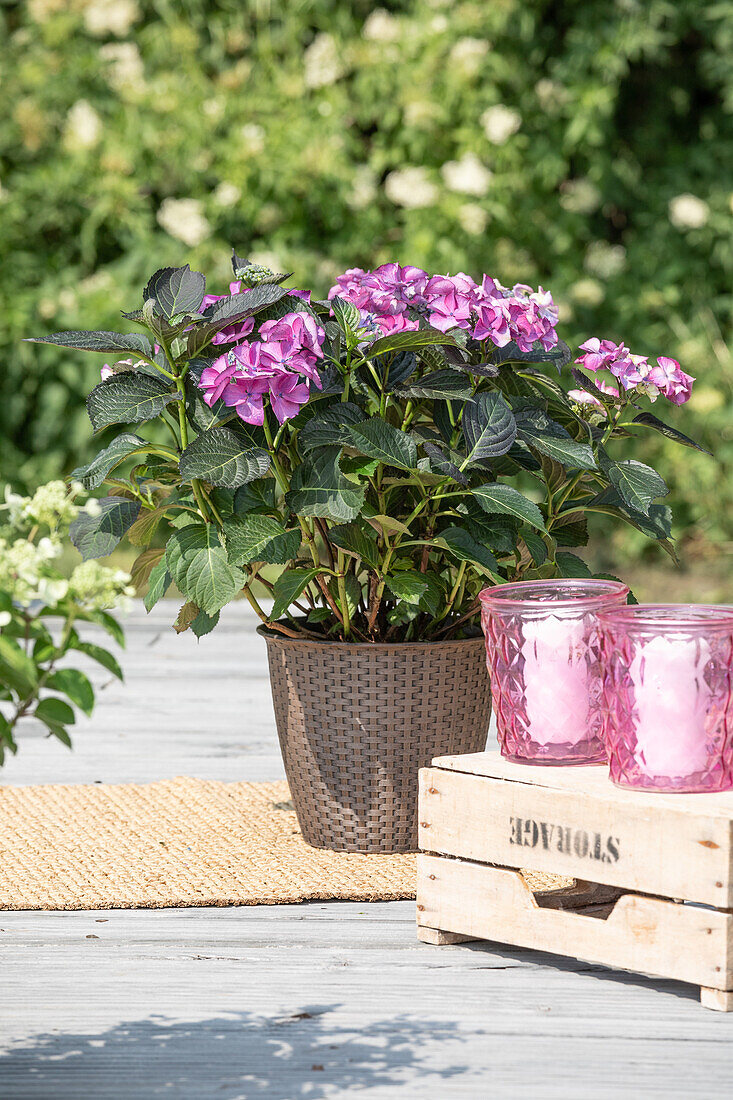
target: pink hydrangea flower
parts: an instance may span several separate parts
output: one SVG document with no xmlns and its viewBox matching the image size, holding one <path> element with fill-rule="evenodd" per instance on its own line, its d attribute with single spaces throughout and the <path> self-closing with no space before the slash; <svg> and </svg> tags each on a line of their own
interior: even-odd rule
<svg viewBox="0 0 733 1100">
<path fill-rule="evenodd" d="M 606 416 L 606 411 L 601 401 L 593 394 L 584 390 L 570 390 L 567 395 L 577 403 L 591 407 Z M 606 382 L 602 378 L 594 379 L 595 386 L 604 393 L 616 397 L 620 396 L 618 388 Z"/>
<path fill-rule="evenodd" d="M 679 364 L 676 360 L 666 357 L 658 357 L 656 366 L 649 369 L 647 380 L 659 389 L 659 391 L 673 403 L 679 405 L 689 400 L 695 378 L 682 371 Z"/>
<path fill-rule="evenodd" d="M 269 388 L 271 408 L 280 423 L 297 415 L 303 405 L 309 400 L 309 389 L 308 385 L 299 381 L 297 376 L 289 373 L 279 373 L 271 379 Z"/>
<path fill-rule="evenodd" d="M 316 366 L 318 359 L 323 357 L 322 347 L 325 337 L 324 331 L 310 314 L 293 312 L 279 319 L 265 322 L 259 328 L 260 340 L 244 341 L 220 356 L 202 372 L 199 384 L 204 393 L 204 399 L 211 407 L 218 399 L 233 408 L 242 420 L 251 424 L 262 424 L 264 420 L 264 398 L 269 396 L 270 406 L 281 423 L 296 414 L 309 397 L 310 389 L 304 378 L 320 388 L 321 382 Z"/>
<path fill-rule="evenodd" d="M 464 273 L 453 276 L 433 276 L 427 283 L 424 294 L 424 298 L 429 310 L 428 319 L 430 325 L 443 332 L 456 327 L 467 329 L 471 328 L 478 287 L 472 278 Z"/>
<path fill-rule="evenodd" d="M 608 370 L 626 391 L 635 390 L 646 394 L 654 401 L 660 392 L 675 404 L 682 404 L 691 397 L 692 384 L 695 379 L 682 371 L 677 361 L 666 357 L 657 358 L 657 366 L 649 366 L 648 357 L 634 354 L 623 344 L 615 344 L 611 341 L 592 338 L 579 346 L 586 353 L 574 361 L 590 371 Z"/>
<path fill-rule="evenodd" d="M 233 343 L 243 339 L 253 331 L 254 325 L 254 319 L 250 317 L 238 322 L 233 323 L 215 334 L 212 340 L 212 344 L 219 345 Z"/>
</svg>

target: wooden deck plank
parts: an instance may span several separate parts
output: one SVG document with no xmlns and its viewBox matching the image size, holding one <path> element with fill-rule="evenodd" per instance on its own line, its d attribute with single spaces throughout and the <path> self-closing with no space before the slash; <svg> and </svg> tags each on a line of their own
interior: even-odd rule
<svg viewBox="0 0 733 1100">
<path fill-rule="evenodd" d="M 656 981 L 524 950 L 482 943 L 437 947 L 417 943 L 413 903 L 313 903 L 296 906 L 54 913 L 0 913 L 0 1095 L 5 1100 L 139 1100 L 160 1096 L 181 1100 L 260 1098 L 272 1100 L 316 1100 L 360 1094 L 376 1100 L 460 1100 L 464 1098 L 617 1098 L 620 1094 L 708 1099 L 728 1094 L 733 1073 L 733 1018 L 701 1009 L 696 988 L 669 981 Z M 282 776 L 267 679 L 266 654 L 251 614 L 242 604 L 226 609 L 221 630 L 202 642 L 170 631 L 171 606 L 162 604 L 147 618 L 137 607 L 129 619 L 125 686 L 94 673 L 103 686 L 94 718 L 77 725 L 74 753 L 34 736 L 23 736 L 19 754 L 0 775 L 3 783 L 143 781 L 183 774 L 222 779 L 270 779 Z"/>
</svg>

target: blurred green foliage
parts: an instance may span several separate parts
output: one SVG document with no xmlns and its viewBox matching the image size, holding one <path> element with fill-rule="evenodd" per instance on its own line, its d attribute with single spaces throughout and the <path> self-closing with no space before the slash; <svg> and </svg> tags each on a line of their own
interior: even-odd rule
<svg viewBox="0 0 733 1100">
<path fill-rule="evenodd" d="M 29 0 L 0 8 L 4 47 L 0 93 L 0 249 L 3 476 L 31 484 L 69 470 L 93 451 L 83 401 L 99 370 L 83 356 L 20 342 L 24 336 L 64 328 L 115 328 L 159 257 L 172 266 L 187 262 L 228 283 L 228 245 L 324 293 L 340 270 L 396 259 L 435 271 L 491 272 L 506 284 L 519 280 L 550 287 L 561 306 L 562 334 L 573 342 L 592 335 L 622 339 L 637 353 L 672 355 L 698 380 L 691 405 L 677 411 L 660 401 L 654 410 L 714 450 L 715 461 L 662 440 L 645 444 L 644 456 L 671 484 L 678 529 L 695 548 L 733 541 L 733 361 L 725 343 L 731 312 L 733 140 L 733 4 L 691 0 L 396 0 L 379 10 L 365 0 L 296 0 Z"/>
</svg>

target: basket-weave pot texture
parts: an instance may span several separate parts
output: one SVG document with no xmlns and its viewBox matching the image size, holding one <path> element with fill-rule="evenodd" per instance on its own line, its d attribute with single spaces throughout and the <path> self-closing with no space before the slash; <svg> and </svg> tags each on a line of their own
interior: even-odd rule
<svg viewBox="0 0 733 1100">
<path fill-rule="evenodd" d="M 353 852 L 400 852 L 416 850 L 418 769 L 429 765 L 434 756 L 482 751 L 485 747 L 491 712 L 491 697 L 482 638 L 447 642 L 387 644 L 357 644 L 291 639 L 260 628 L 267 642 L 272 694 L 280 744 L 293 801 L 304 839 L 314 847 Z"/>
</svg>

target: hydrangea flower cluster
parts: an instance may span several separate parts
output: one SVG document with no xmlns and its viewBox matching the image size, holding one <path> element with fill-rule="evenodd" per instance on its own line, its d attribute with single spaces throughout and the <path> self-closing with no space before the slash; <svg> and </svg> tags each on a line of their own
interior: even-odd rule
<svg viewBox="0 0 733 1100">
<path fill-rule="evenodd" d="M 62 552 L 62 537 L 82 509 L 74 498 L 84 491 L 80 483 L 72 483 L 70 492 L 64 481 L 53 481 L 39 487 L 31 497 L 18 495 L 6 486 L 4 506 L 0 506 L 0 591 L 7 593 L 15 604 L 26 609 L 37 602 L 53 607 L 68 595 L 83 610 L 101 610 L 125 607 L 135 591 L 128 573 L 105 566 L 95 560 L 79 563 L 68 578 L 63 576 L 56 561 Z M 98 502 L 94 499 L 87 502 L 87 510 L 91 512 Z M 7 612 L 0 625 L 7 625 L 11 618 Z"/>
<path fill-rule="evenodd" d="M 317 368 L 317 360 L 323 357 L 322 347 L 325 337 L 323 329 L 309 313 L 291 312 L 279 319 L 264 322 L 259 326 L 258 339 L 253 341 L 244 340 L 228 350 L 202 372 L 199 385 L 204 392 L 204 401 L 210 406 L 221 399 L 246 423 L 260 425 L 264 423 L 264 397 L 269 396 L 270 406 L 280 423 L 296 415 L 310 395 L 310 384 L 322 388 Z M 250 318 L 241 326 L 246 329 L 245 336 L 252 333 L 254 325 Z"/>
<path fill-rule="evenodd" d="M 514 340 L 522 351 L 529 352 L 537 341 L 548 351 L 559 342 L 555 329 L 559 314 L 550 293 L 540 287 L 537 292 L 523 283 L 507 289 L 496 280 L 484 274 L 480 285 L 463 272 L 454 276 L 430 275 L 420 268 L 389 263 L 371 271 L 353 268 L 340 275 L 329 293 L 329 300 L 338 295 L 355 305 L 361 312 L 364 326 L 383 335 L 419 327 L 419 315 L 424 315 L 430 325 L 444 332 L 456 327 L 466 330 L 477 341 L 489 340 L 500 348 Z"/>
<path fill-rule="evenodd" d="M 633 389 L 646 394 L 654 401 L 660 393 L 677 406 L 689 400 L 695 379 L 681 370 L 680 365 L 676 360 L 662 356 L 657 358 L 655 367 L 649 364 L 648 356 L 633 355 L 624 344 L 616 344 L 609 340 L 601 340 L 594 337 L 579 346 L 584 354 L 574 361 L 593 373 L 607 369 L 626 391 Z M 612 392 L 612 387 L 603 392 Z M 572 391 L 572 397 L 579 391 Z"/>
</svg>

